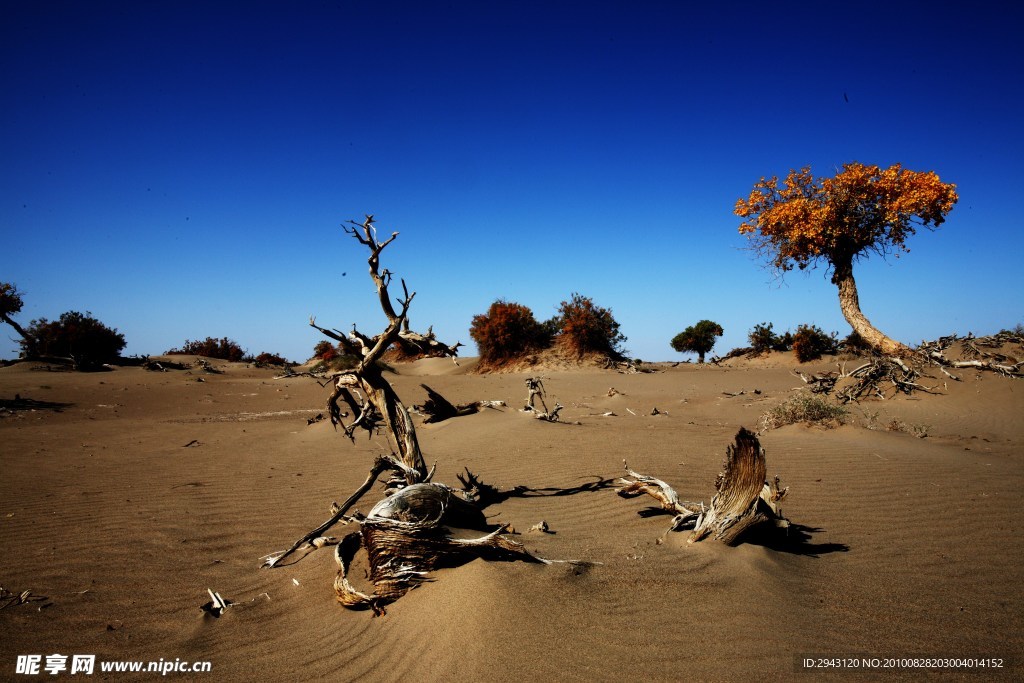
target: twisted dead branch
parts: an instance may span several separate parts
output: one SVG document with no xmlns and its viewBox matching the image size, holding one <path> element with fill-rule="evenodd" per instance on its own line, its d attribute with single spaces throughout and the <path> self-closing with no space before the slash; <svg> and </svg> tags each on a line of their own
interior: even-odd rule
<svg viewBox="0 0 1024 683">
<path fill-rule="evenodd" d="M 873 357 L 852 370 L 847 371 L 845 364 L 840 364 L 838 372 L 827 372 L 808 375 L 793 370 L 813 392 L 833 395 L 842 403 L 857 402 L 866 398 L 888 399 L 899 394 L 910 395 L 916 391 L 933 394 L 938 393 L 939 385 L 930 386 L 922 382 L 924 378 L 935 378 L 925 372 L 930 369 L 936 369 L 952 381 L 961 381 L 961 377 L 950 370 L 969 369 L 994 372 L 1009 378 L 1021 378 L 1024 361 L 1024 337 L 1013 332 L 1005 331 L 988 337 L 961 337 L 950 335 L 931 342 L 922 342 L 914 353 L 904 358 L 894 357 Z M 950 359 L 946 353 L 956 347 L 962 359 Z M 1016 354 L 1006 353 L 1007 347 Z"/>
<path fill-rule="evenodd" d="M 380 268 L 380 254 L 398 235 L 397 231 L 384 241 L 378 239 L 372 215 L 361 224 L 351 222 L 344 231 L 369 250 L 369 273 L 377 291 L 379 304 L 389 323 L 383 332 L 370 338 L 354 327 L 348 334 L 318 326 L 313 318 L 310 325 L 337 342 L 343 353 L 360 359 L 356 365 L 328 376 L 334 387 L 327 404 L 331 422 L 353 440 L 356 429 L 385 431 L 393 446 L 393 454 L 377 456 L 365 480 L 341 506 L 336 506 L 330 518 L 292 544 L 287 550 L 267 557 L 264 567 L 276 567 L 300 549 L 312 550 L 336 542 L 324 535 L 339 522 L 359 524 L 359 530 L 345 536 L 337 545 L 336 556 L 340 568 L 334 585 L 340 602 L 349 608 L 369 608 L 382 615 L 384 606 L 423 582 L 430 571 L 478 556 L 538 561 L 516 542 L 503 536 L 504 526 L 490 527 L 473 496 L 431 481 L 434 469 L 427 470 L 410 413 L 384 375 L 379 362 L 383 354 L 394 345 L 413 347 L 424 353 L 455 357 L 460 344 L 449 346 L 437 341 L 431 329 L 423 336 L 408 329 L 408 310 L 415 296 L 401 280 L 402 294 L 396 311 L 389 290 L 393 274 Z M 372 592 L 362 592 L 353 587 L 348 578 L 352 560 L 360 548 L 368 554 Z M 376 504 L 365 518 L 347 513 L 386 472 L 385 498 Z M 435 408 L 460 410 L 424 385 Z M 488 532 L 477 538 L 455 538 L 453 527 Z M 349 425 L 341 421 L 347 413 L 356 416 Z M 350 411 L 342 411 L 342 402 Z"/>
<path fill-rule="evenodd" d="M 736 545 L 746 532 L 756 527 L 786 528 L 790 525 L 778 506 L 789 490 L 779 488 L 779 477 L 767 482 L 765 453 L 756 436 L 742 427 L 736 435 L 734 444 L 727 447 L 726 461 L 715 483 L 716 493 L 708 508 L 701 503 L 682 502 L 674 489 L 662 480 L 627 469 L 627 476 L 619 480 L 622 485 L 616 492 L 622 497 L 633 497 L 644 494 L 654 497 L 659 503 L 662 510 L 674 515 L 669 531 L 692 529 L 688 542 L 692 543 L 711 537 L 730 545 Z"/>
</svg>

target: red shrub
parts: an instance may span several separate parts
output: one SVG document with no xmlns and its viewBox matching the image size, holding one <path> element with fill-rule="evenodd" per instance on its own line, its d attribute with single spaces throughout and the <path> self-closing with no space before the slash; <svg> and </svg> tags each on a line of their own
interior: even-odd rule
<svg viewBox="0 0 1024 683">
<path fill-rule="evenodd" d="M 557 339 L 573 352 L 580 356 L 589 353 L 599 353 L 614 357 L 621 357 L 620 345 L 627 338 L 619 332 L 619 324 L 614 318 L 610 310 L 595 305 L 592 300 L 577 293 L 573 293 L 569 301 L 563 301 L 560 306 L 557 323 L 560 330 Z"/>
<path fill-rule="evenodd" d="M 226 337 L 218 339 L 209 337 L 200 341 L 193 341 L 187 340 L 180 349 L 174 348 L 167 351 L 164 355 L 195 355 L 235 362 L 241 361 L 246 354 L 238 343 Z"/>
<path fill-rule="evenodd" d="M 473 317 L 470 331 L 470 335 L 477 345 L 480 355 L 481 363 L 485 365 L 499 364 L 543 347 L 547 345 L 543 328 L 537 321 L 529 307 L 497 299 L 489 308 L 486 314 L 479 314 Z"/>
</svg>

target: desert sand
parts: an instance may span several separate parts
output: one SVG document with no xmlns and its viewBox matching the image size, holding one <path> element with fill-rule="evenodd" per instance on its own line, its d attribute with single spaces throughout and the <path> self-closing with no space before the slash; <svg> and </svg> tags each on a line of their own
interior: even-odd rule
<svg viewBox="0 0 1024 683">
<path fill-rule="evenodd" d="M 210 661 L 210 674 L 167 674 L 179 680 L 448 680 L 637 681 L 922 678 L 920 669 L 802 672 L 797 663 L 802 657 L 981 657 L 1002 659 L 1005 668 L 985 670 L 984 677 L 1020 681 L 1024 667 L 1024 604 L 1021 597 L 1024 385 L 1015 380 L 971 372 L 936 395 L 917 394 L 852 406 L 848 424 L 835 428 L 794 424 L 761 434 L 770 472 L 791 488 L 782 510 L 794 525 L 787 542 L 770 545 L 687 544 L 685 532 L 665 535 L 669 517 L 639 515 L 654 499 L 621 499 L 608 487 L 571 494 L 514 498 L 486 510 L 490 519 L 510 523 L 529 551 L 544 558 L 585 560 L 592 566 L 477 561 L 433 573 L 433 579 L 389 606 L 384 616 L 344 609 L 335 602 L 333 549 L 323 548 L 286 567 L 259 569 L 262 556 L 282 550 L 319 523 L 362 482 L 375 454 L 389 450 L 384 436 L 350 443 L 326 421 L 306 424 L 324 410 L 328 391 L 309 379 L 274 380 L 275 370 L 213 361 L 223 374 L 121 367 L 104 373 L 52 372 L 23 363 L 0 369 L 0 557 L 0 586 L 46 598 L 0 609 L 0 679 L 31 680 L 14 672 L 19 654 L 95 654 L 98 660 Z M 464 467 L 500 488 L 567 489 L 620 475 L 623 465 L 668 481 L 686 499 L 710 501 L 726 449 L 740 425 L 758 430 L 762 414 L 801 387 L 788 357 L 716 367 L 684 364 L 637 376 L 596 369 L 544 372 L 549 404 L 560 400 L 566 424 L 545 423 L 520 412 L 526 374 L 477 375 L 472 361 L 428 360 L 398 365 L 390 379 L 407 405 L 423 402 L 423 381 L 452 401 L 504 400 L 509 406 L 417 428 L 427 462 L 437 462 L 436 480 L 453 484 Z M 233 603 L 218 620 L 201 611 L 209 587 Z M 931 678 L 980 680 L 973 671 L 945 670 Z M 150 680 L 159 674 L 100 674 L 97 678 Z M 374 489 L 357 507 L 365 513 L 381 495 Z M 554 534 L 526 531 L 543 519 Z M 805 370 L 834 369 L 834 360 L 805 366 Z M 887 431 L 894 418 L 914 429 Z"/>
</svg>

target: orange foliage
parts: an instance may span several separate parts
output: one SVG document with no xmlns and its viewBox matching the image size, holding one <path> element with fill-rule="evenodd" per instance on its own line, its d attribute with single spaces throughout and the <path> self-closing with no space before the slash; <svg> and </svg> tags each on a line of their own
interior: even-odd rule
<svg viewBox="0 0 1024 683">
<path fill-rule="evenodd" d="M 497 300 L 489 308 L 487 314 L 479 314 L 473 317 L 469 334 L 478 347 L 481 361 L 484 365 L 497 365 L 528 352 L 543 348 L 547 343 L 543 328 L 536 320 L 531 310 L 527 307 L 517 303 Z"/>
<path fill-rule="evenodd" d="M 771 257 L 771 264 L 784 272 L 795 265 L 803 270 L 821 257 L 834 265 L 848 263 L 868 250 L 885 253 L 890 250 L 907 251 L 904 240 L 914 233 L 917 226 L 938 227 L 958 200 L 955 184 L 942 183 L 935 172 L 917 172 L 903 169 L 898 163 L 886 169 L 853 162 L 843 166 L 843 171 L 830 178 L 813 178 L 809 167 L 791 171 L 781 186 L 777 177 L 763 178 L 756 184 L 748 198 L 736 201 L 735 214 L 745 219 L 738 230 L 750 238 L 756 251 Z"/>
<path fill-rule="evenodd" d="M 614 318 L 610 309 L 595 305 L 592 299 L 573 292 L 569 301 L 564 301 L 560 304 L 558 322 L 560 330 L 558 340 L 574 353 L 581 357 L 588 353 L 602 353 L 614 358 L 620 357 L 619 347 L 627 338 L 619 332 L 619 324 Z"/>
</svg>

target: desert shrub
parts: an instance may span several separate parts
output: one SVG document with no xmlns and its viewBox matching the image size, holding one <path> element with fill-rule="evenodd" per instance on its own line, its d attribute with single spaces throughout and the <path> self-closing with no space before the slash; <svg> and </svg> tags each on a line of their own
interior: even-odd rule
<svg viewBox="0 0 1024 683">
<path fill-rule="evenodd" d="M 670 345 L 675 351 L 683 353 L 688 352 L 694 352 L 698 354 L 698 362 L 703 364 L 705 355 L 713 348 L 716 338 L 723 334 L 724 330 L 718 323 L 708 320 L 701 320 L 678 334 L 671 340 Z"/>
<path fill-rule="evenodd" d="M 856 331 L 852 331 L 849 335 L 838 343 L 839 349 L 851 353 L 858 354 L 874 352 L 874 348 L 860 335 Z"/>
<path fill-rule="evenodd" d="M 288 360 L 276 353 L 263 352 L 247 361 L 249 361 L 258 366 L 277 365 L 284 365 L 288 364 Z"/>
<path fill-rule="evenodd" d="M 793 337 L 792 348 L 799 362 L 806 362 L 818 359 L 823 355 L 836 353 L 838 346 L 835 333 L 831 335 L 827 334 L 815 325 L 800 325 Z"/>
<path fill-rule="evenodd" d="M 520 304 L 499 299 L 492 303 L 486 313 L 475 315 L 471 322 L 470 335 L 478 347 L 481 363 L 489 365 L 499 364 L 525 354 L 546 347 L 550 342 L 550 338 L 545 336 L 544 328 L 538 323 L 530 309 Z"/>
<path fill-rule="evenodd" d="M 120 353 L 126 345 L 125 337 L 115 329 L 108 327 L 92 316 L 90 312 L 83 313 L 72 311 L 62 314 L 57 321 L 50 321 L 44 318 L 32 322 L 26 331 L 27 336 L 19 341 L 26 356 L 72 357 L 78 369 L 88 369 L 117 360 Z"/>
<path fill-rule="evenodd" d="M 245 350 L 236 342 L 224 336 L 219 339 L 208 337 L 206 339 L 193 341 L 187 339 L 181 348 L 173 348 L 165 352 L 165 355 L 194 355 L 235 362 L 240 361 L 246 356 Z"/>
<path fill-rule="evenodd" d="M 313 352 L 313 357 L 322 361 L 327 362 L 331 361 L 339 355 L 337 347 L 327 340 L 322 340 L 315 345 Z"/>
<path fill-rule="evenodd" d="M 845 408 L 818 395 L 806 392 L 802 392 L 793 396 L 761 416 L 764 429 L 774 429 L 788 424 L 803 423 L 821 424 L 825 426 L 836 426 L 842 424 L 848 412 Z"/>
<path fill-rule="evenodd" d="M 886 431 L 901 432 L 911 434 L 922 439 L 927 437 L 929 432 L 929 426 L 925 424 L 908 423 L 898 418 L 893 418 L 886 426 Z"/>
<path fill-rule="evenodd" d="M 749 332 L 748 336 L 753 352 L 758 354 L 773 351 L 787 351 L 792 348 L 793 338 L 790 332 L 786 332 L 782 335 L 775 334 L 773 331 L 773 324 L 768 322 L 755 325 L 753 329 Z"/>
<path fill-rule="evenodd" d="M 574 292 L 568 301 L 563 301 L 559 306 L 557 318 L 545 324 L 558 328 L 557 341 L 579 357 L 591 353 L 598 353 L 617 358 L 622 357 L 621 345 L 627 338 L 619 332 L 620 325 L 614 318 L 610 309 L 595 305 L 591 299 Z"/>
</svg>

